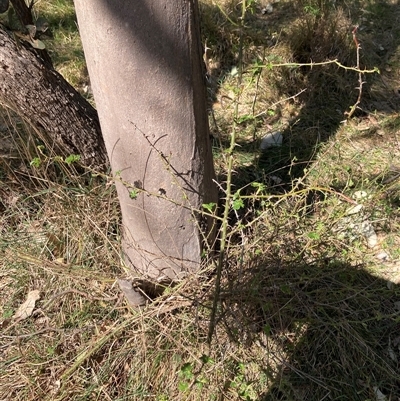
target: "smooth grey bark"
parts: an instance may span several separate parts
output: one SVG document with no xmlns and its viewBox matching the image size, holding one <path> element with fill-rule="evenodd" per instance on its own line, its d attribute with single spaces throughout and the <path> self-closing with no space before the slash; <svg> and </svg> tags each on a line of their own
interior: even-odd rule
<svg viewBox="0 0 400 401">
<path fill-rule="evenodd" d="M 101 132 L 96 110 L 57 72 L 48 65 L 30 46 L 21 41 L 18 46 L 12 35 L 4 28 L 0 27 L 0 101 L 15 111 L 22 117 L 40 131 L 44 130 L 50 139 L 54 140 L 56 148 L 61 149 L 64 153 L 80 154 L 82 163 L 102 171 L 108 166 L 107 154 Z"/>
<path fill-rule="evenodd" d="M 197 0 L 74 0 L 88 68 L 103 134 L 112 168 L 124 183 L 117 182 L 117 190 L 121 206 L 124 229 L 124 251 L 127 263 L 135 270 L 153 279 L 174 281 L 199 269 L 203 244 L 202 232 L 211 232 L 210 221 L 202 220 L 195 211 L 202 209 L 202 203 L 217 202 L 217 191 L 213 182 L 214 174 L 206 108 L 205 75 L 203 70 L 199 32 Z M 139 192 L 136 199 L 130 198 L 130 193 L 135 187 Z"/>
</svg>

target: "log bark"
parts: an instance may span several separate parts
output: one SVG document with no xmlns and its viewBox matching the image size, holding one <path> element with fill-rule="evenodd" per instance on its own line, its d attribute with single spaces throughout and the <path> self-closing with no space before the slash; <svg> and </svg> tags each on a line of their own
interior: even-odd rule
<svg viewBox="0 0 400 401">
<path fill-rule="evenodd" d="M 102 136 L 97 112 L 58 72 L 48 66 L 48 63 L 41 58 L 29 44 L 21 41 L 17 44 L 12 33 L 0 26 L 0 100 L 3 104 L 12 109 L 38 130 L 44 130 L 51 140 L 55 142 L 56 148 L 61 149 L 68 154 L 79 154 L 84 165 L 103 171 L 107 168 L 108 164 L 107 154 Z"/>
<path fill-rule="evenodd" d="M 24 25 L 34 24 L 33 19 L 32 13 L 30 7 L 28 7 L 25 1 L 26 0 L 11 0 L 11 3 L 18 17 L 23 24 Z"/>
<path fill-rule="evenodd" d="M 124 227 L 123 249 L 127 265 L 148 278 L 163 281 L 177 281 L 183 277 L 197 272 L 201 266 L 201 256 L 207 233 L 209 242 L 213 242 L 213 222 L 199 219 L 203 203 L 217 202 L 217 191 L 213 181 L 214 172 L 206 106 L 205 73 L 203 69 L 197 4 L 197 0 L 142 0 L 138 1 L 120 0 L 75 0 L 76 11 L 93 91 L 112 168 L 119 173 L 124 183 L 116 183 Z"/>
</svg>

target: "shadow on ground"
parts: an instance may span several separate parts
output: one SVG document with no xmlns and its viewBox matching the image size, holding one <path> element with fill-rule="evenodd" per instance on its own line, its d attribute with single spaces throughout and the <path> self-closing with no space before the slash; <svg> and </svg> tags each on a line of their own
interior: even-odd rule
<svg viewBox="0 0 400 401">
<path fill-rule="evenodd" d="M 400 110 L 400 99 L 395 87 L 394 71 L 391 66 L 400 46 L 400 27 L 397 22 L 400 16 L 400 8 L 396 1 L 371 2 L 365 9 L 365 4 L 356 1 L 350 5 L 346 1 L 326 2 L 310 2 L 300 1 L 295 4 L 291 2 L 277 2 L 272 13 L 262 14 L 263 7 L 255 7 L 245 22 L 244 42 L 248 52 L 251 47 L 263 48 L 265 53 L 264 65 L 268 63 L 278 42 L 284 44 L 292 56 L 293 63 L 323 62 L 336 59 L 346 66 L 356 66 L 357 54 L 352 31 L 355 26 L 359 26 L 356 36 L 360 45 L 360 69 L 380 68 L 381 74 L 365 74 L 362 97 L 354 116 L 361 120 L 369 116 L 395 113 Z M 358 76 L 356 72 L 343 69 L 334 64 L 321 66 L 293 68 L 283 67 L 276 68 L 278 79 L 271 83 L 276 86 L 278 99 L 295 97 L 289 104 L 299 111 L 291 118 L 283 117 L 283 106 L 275 109 L 273 115 L 264 114 L 239 126 L 239 130 L 246 131 L 251 123 L 257 139 L 253 142 L 239 137 L 236 154 L 253 154 L 253 162 L 236 169 L 234 184 L 240 187 L 271 174 L 278 177 L 288 187 L 304 174 L 304 168 L 317 157 L 319 147 L 336 133 L 346 119 L 346 114 L 358 99 Z M 229 74 L 232 67 L 238 65 L 239 29 L 230 22 L 237 22 L 240 11 L 239 7 L 226 8 L 223 12 L 219 7 L 203 4 L 203 36 L 207 46 L 213 49 L 220 61 L 212 71 L 214 88 L 210 89 L 211 100 L 215 100 L 220 90 L 220 85 Z M 265 126 L 275 126 L 279 120 L 285 120 L 281 130 L 283 137 L 282 147 L 273 149 L 263 154 L 259 154 L 259 140 L 265 133 Z M 228 133 L 219 140 L 216 146 L 228 147 L 230 139 Z"/>
<path fill-rule="evenodd" d="M 400 298 L 400 287 L 395 283 L 373 276 L 360 266 L 351 266 L 333 259 L 311 263 L 284 263 L 272 260 L 261 260 L 245 273 L 231 276 L 222 292 L 228 294 L 223 302 L 223 310 L 220 317 L 220 324 L 224 324 L 232 340 L 251 346 L 255 343 L 260 347 L 260 357 L 265 362 L 264 371 L 267 391 L 258 400 L 263 401 L 292 400 L 357 400 L 378 399 L 375 394 L 378 390 L 390 400 L 397 400 L 400 395 L 400 316 L 398 305 Z"/>
</svg>

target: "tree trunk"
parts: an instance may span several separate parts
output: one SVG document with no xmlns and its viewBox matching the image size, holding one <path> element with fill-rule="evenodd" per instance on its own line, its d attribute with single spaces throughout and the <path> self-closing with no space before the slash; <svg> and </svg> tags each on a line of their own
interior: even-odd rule
<svg viewBox="0 0 400 401">
<path fill-rule="evenodd" d="M 47 65 L 27 44 L 21 42 L 17 45 L 11 33 L 0 27 L 0 92 L 1 102 L 17 112 L 22 117 L 39 130 L 44 130 L 52 140 L 54 140 L 58 148 L 69 154 L 80 154 L 82 163 L 96 169 L 103 170 L 108 166 L 108 161 L 96 110 L 58 73 Z"/>
<path fill-rule="evenodd" d="M 124 252 L 128 265 L 150 278 L 161 280 L 176 280 L 199 269 L 204 241 L 202 235 L 212 232 L 210 224 L 200 219 L 198 211 L 204 203 L 217 202 L 217 192 L 213 181 L 214 173 L 206 107 L 205 75 L 202 62 L 197 4 L 197 0 L 74 0 L 91 82 L 105 142 L 113 171 L 121 177 L 121 183 L 117 183 L 124 227 Z"/>
</svg>

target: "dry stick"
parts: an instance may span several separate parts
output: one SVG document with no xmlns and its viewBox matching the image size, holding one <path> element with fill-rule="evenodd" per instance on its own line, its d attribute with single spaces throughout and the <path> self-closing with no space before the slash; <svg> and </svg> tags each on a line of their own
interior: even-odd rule
<svg viewBox="0 0 400 401">
<path fill-rule="evenodd" d="M 23 334 L 15 336 L 7 335 L 1 335 L 0 338 L 3 339 L 3 338 L 12 340 L 8 343 L 4 345 L 0 346 L 0 349 L 4 349 L 9 347 L 19 340 L 26 338 L 30 338 L 47 332 L 56 332 L 61 333 L 65 332 L 65 329 L 60 329 L 52 327 L 47 327 L 40 330 L 31 333 Z"/>
<path fill-rule="evenodd" d="M 331 60 L 321 62 L 299 63 L 295 63 L 291 62 L 287 63 L 279 63 L 275 64 L 271 63 L 265 66 L 259 68 L 266 68 L 271 69 L 277 67 L 310 67 L 327 65 L 331 64 L 335 64 L 342 68 L 346 70 L 353 71 L 364 74 L 369 73 L 380 73 L 379 68 L 375 67 L 372 69 L 364 69 L 362 70 L 358 67 L 350 67 L 346 66 L 341 63 L 337 59 Z"/>
<path fill-rule="evenodd" d="M 353 38 L 353 40 L 356 46 L 357 62 L 356 69 L 357 67 L 358 73 L 358 78 L 359 86 L 355 89 L 358 89 L 358 97 L 356 103 L 352 106 L 351 107 L 349 112 L 344 113 L 347 117 L 349 120 L 353 115 L 354 113 L 361 101 L 363 84 L 365 83 L 362 78 L 362 72 L 360 69 L 360 51 L 361 47 L 357 39 L 356 33 L 357 33 L 358 26 L 355 26 L 352 32 Z"/>
<path fill-rule="evenodd" d="M 310 191 L 315 191 L 331 193 L 331 194 L 336 195 L 348 203 L 355 205 L 359 204 L 354 200 L 340 192 L 328 187 L 316 186 L 314 187 L 309 187 L 305 189 L 302 189 L 282 194 L 270 195 L 258 195 L 258 199 L 263 199 L 268 201 L 273 199 L 277 199 L 277 203 L 278 202 L 289 197 L 292 197 L 306 193 Z M 244 199 L 253 199 L 255 195 L 242 195 L 241 198 Z"/>
<path fill-rule="evenodd" d="M 257 118 L 267 114 L 268 110 L 272 109 L 274 107 L 280 104 L 290 100 L 293 100 L 301 94 L 306 91 L 307 91 L 307 88 L 304 88 L 294 95 L 291 96 L 280 100 L 272 104 L 265 110 L 261 112 L 254 116 L 254 118 Z"/>
<path fill-rule="evenodd" d="M 215 286 L 215 291 L 210 319 L 209 329 L 207 339 L 208 344 L 211 345 L 212 337 L 215 329 L 216 321 L 216 314 L 220 297 L 221 285 L 222 268 L 225 260 L 226 252 L 229 213 L 232 199 L 232 188 L 233 152 L 236 146 L 236 136 L 238 109 L 241 86 L 242 80 L 243 66 L 242 62 L 243 58 L 243 23 L 246 12 L 246 0 L 242 0 L 242 14 L 240 20 L 239 31 L 240 39 L 239 43 L 238 66 L 238 77 L 237 88 L 238 92 L 235 104 L 233 123 L 232 128 L 230 146 L 227 151 L 228 161 L 224 211 L 221 227 L 220 252 L 217 266 Z"/>
<path fill-rule="evenodd" d="M 255 89 L 255 93 L 253 99 L 251 108 L 252 112 L 252 116 L 254 120 L 256 118 L 255 113 L 255 108 L 258 96 L 259 83 L 261 76 L 262 70 L 258 71 L 257 74 Z M 266 49 L 264 46 L 263 53 L 262 63 L 264 63 L 265 59 L 265 55 Z M 256 138 L 256 128 L 254 126 L 253 138 L 253 142 Z"/>
<path fill-rule="evenodd" d="M 345 195 L 330 188 L 324 187 L 320 187 L 312 187 L 287 193 L 280 195 L 258 195 L 258 199 L 263 199 L 269 201 L 276 200 L 274 205 L 277 206 L 284 200 L 288 198 L 300 195 L 304 195 L 310 191 L 315 191 L 326 192 L 331 194 L 336 195 L 344 201 L 353 205 L 357 205 L 358 203 Z M 260 215 L 244 225 L 241 229 L 242 230 L 252 227 L 256 223 L 260 220 L 264 218 L 264 213 L 261 213 Z M 252 199 L 255 197 L 252 195 L 244 195 L 240 197 L 243 199 Z"/>
</svg>

